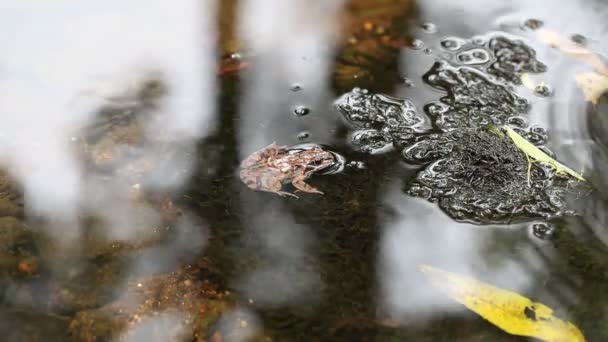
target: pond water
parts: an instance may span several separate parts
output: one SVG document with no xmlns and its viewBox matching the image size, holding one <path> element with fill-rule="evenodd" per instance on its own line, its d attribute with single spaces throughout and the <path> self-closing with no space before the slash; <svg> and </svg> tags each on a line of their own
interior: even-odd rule
<svg viewBox="0 0 608 342">
<path fill-rule="evenodd" d="M 174 3 L 114 0 L 85 5 L 59 0 L 50 6 L 27 1 L 0 4 L 0 118 L 0 328 L 7 341 L 404 341 L 513 341 L 533 339 L 506 332 L 463 305 L 438 284 L 423 271 L 428 266 L 514 292 L 552 308 L 555 316 L 576 326 L 588 341 L 608 341 L 608 317 L 607 150 L 606 43 L 608 6 L 600 1 L 518 1 L 302 0 L 182 1 Z M 276 183 L 292 194 L 298 170 L 318 162 L 317 148 L 336 160 L 333 166 L 302 178 L 324 194 L 296 192 L 297 198 L 272 193 Z M 509 137 L 509 128 L 562 164 L 585 177 L 583 182 L 546 164 L 529 163 L 528 157 Z M 273 159 L 264 159 L 262 171 L 252 168 L 242 175 L 241 161 L 272 143 L 290 148 L 272 170 L 266 169 Z M 537 322 L 538 305 L 526 307 L 524 320 Z M 558 332 L 555 341 L 572 341 L 572 337 Z"/>
</svg>

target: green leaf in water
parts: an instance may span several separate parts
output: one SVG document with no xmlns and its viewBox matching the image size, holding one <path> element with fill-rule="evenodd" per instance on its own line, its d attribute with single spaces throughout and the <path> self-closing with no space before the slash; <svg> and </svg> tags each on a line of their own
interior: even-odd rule
<svg viewBox="0 0 608 342">
<path fill-rule="evenodd" d="M 585 179 L 578 173 L 566 166 L 560 163 L 546 154 L 524 138 L 518 134 L 512 129 L 505 125 L 504 128 L 507 134 L 512 140 L 516 146 L 526 154 L 529 163 L 528 168 L 528 182 L 530 182 L 530 172 L 531 164 L 530 157 L 534 162 L 544 163 L 554 168 L 557 173 L 565 173 L 581 181 L 585 181 Z"/>
</svg>

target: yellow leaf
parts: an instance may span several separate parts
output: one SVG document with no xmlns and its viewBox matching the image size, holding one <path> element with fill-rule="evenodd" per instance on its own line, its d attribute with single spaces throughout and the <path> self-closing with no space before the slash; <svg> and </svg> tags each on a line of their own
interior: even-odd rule
<svg viewBox="0 0 608 342">
<path fill-rule="evenodd" d="M 605 93 L 608 89 L 608 77 L 602 75 L 595 72 L 586 72 L 582 73 L 579 73 L 575 75 L 576 82 L 581 89 L 586 99 L 596 105 L 598 100 L 601 95 Z"/>
<path fill-rule="evenodd" d="M 534 302 L 527 298 L 517 293 L 495 287 L 472 278 L 442 270 L 428 265 L 421 265 L 420 269 L 429 277 L 433 286 L 439 289 L 451 298 L 465 306 L 499 328 L 510 334 L 515 335 L 533 337 L 546 341 L 555 342 L 574 342 L 585 341 L 583 334 L 576 326 L 569 322 L 563 321 L 552 315 L 553 310 L 541 303 Z"/>
<path fill-rule="evenodd" d="M 536 33 L 539 39 L 545 43 L 560 50 L 562 52 L 585 62 L 592 66 L 597 71 L 605 75 L 608 75 L 608 68 L 600 58 L 596 54 L 582 46 L 570 40 L 563 37 L 557 32 L 545 29 L 537 29 Z"/>
<path fill-rule="evenodd" d="M 546 154 L 541 150 L 521 136 L 511 128 L 505 125 L 504 128 L 507 134 L 512 140 L 516 146 L 530 158 L 534 159 L 535 161 L 549 165 L 555 169 L 559 173 L 565 173 L 570 175 L 578 179 L 578 180 L 585 181 L 583 177 L 568 167 L 560 163 Z M 528 178 L 530 178 L 530 170 L 528 170 Z"/>
<path fill-rule="evenodd" d="M 531 79 L 528 73 L 523 73 L 520 78 L 521 78 L 522 84 L 527 88 L 531 90 L 534 90 L 536 86 L 536 85 Z"/>
</svg>

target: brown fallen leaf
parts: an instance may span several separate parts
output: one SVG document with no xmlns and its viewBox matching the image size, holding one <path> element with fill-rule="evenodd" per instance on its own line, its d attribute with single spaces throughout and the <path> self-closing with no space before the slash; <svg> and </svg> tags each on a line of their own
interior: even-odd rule
<svg viewBox="0 0 608 342">
<path fill-rule="evenodd" d="M 608 66 L 602 61 L 598 55 L 584 47 L 564 37 L 557 32 L 541 28 L 535 31 L 539 39 L 545 43 L 560 50 L 562 52 L 585 62 L 594 68 L 597 72 L 608 76 Z"/>
</svg>

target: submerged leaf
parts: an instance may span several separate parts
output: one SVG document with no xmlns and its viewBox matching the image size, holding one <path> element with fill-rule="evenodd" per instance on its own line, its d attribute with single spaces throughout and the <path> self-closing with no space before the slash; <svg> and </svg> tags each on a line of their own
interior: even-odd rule
<svg viewBox="0 0 608 342">
<path fill-rule="evenodd" d="M 545 29 L 538 29 L 536 32 L 540 40 L 541 40 L 545 43 L 558 49 L 562 52 L 585 62 L 592 66 L 597 71 L 605 75 L 608 75 L 608 66 L 601 60 L 599 56 L 586 48 L 570 40 L 563 37 L 557 32 Z"/>
<path fill-rule="evenodd" d="M 594 68 L 597 72 L 589 72 L 579 73 L 575 75 L 576 82 L 584 93 L 586 99 L 595 105 L 600 97 L 608 88 L 608 67 L 598 55 L 577 43 L 563 37 L 558 33 L 550 30 L 540 29 L 536 31 L 540 40 L 558 49 L 562 52 L 585 62 Z"/>
<path fill-rule="evenodd" d="M 577 83 L 581 89 L 586 99 L 595 105 L 597 104 L 598 100 L 608 89 L 608 77 L 594 72 L 585 72 L 576 74 L 575 77 Z"/>
<path fill-rule="evenodd" d="M 334 84 L 340 91 L 347 91 L 355 87 L 367 88 L 382 92 L 388 91 L 392 86 L 399 69 L 399 58 L 402 48 L 408 45 L 409 39 L 406 35 L 407 29 L 406 24 L 415 14 L 415 2 L 410 0 L 351 0 L 345 9 L 342 21 L 342 37 L 341 48 L 337 54 L 333 78 Z"/>
<path fill-rule="evenodd" d="M 557 161 L 546 154 L 534 145 L 521 136 L 512 129 L 505 125 L 504 128 L 507 134 L 512 140 L 516 146 L 530 158 L 534 159 L 535 161 L 547 164 L 551 166 L 557 170 L 555 171 L 559 173 L 561 172 L 566 173 L 579 180 L 584 181 L 585 179 L 579 174 L 573 170 Z"/>
<path fill-rule="evenodd" d="M 506 290 L 484 283 L 472 278 L 446 271 L 427 265 L 421 265 L 419 269 L 429 277 L 433 286 L 439 289 L 451 298 L 465 306 L 496 326 L 508 333 L 514 335 L 534 337 L 545 341 L 558 342 L 572 342 L 585 341 L 583 334 L 576 326 L 569 322 L 560 320 L 552 314 L 553 310 L 541 303 L 533 302 L 528 298 L 514 292 Z"/>
</svg>

